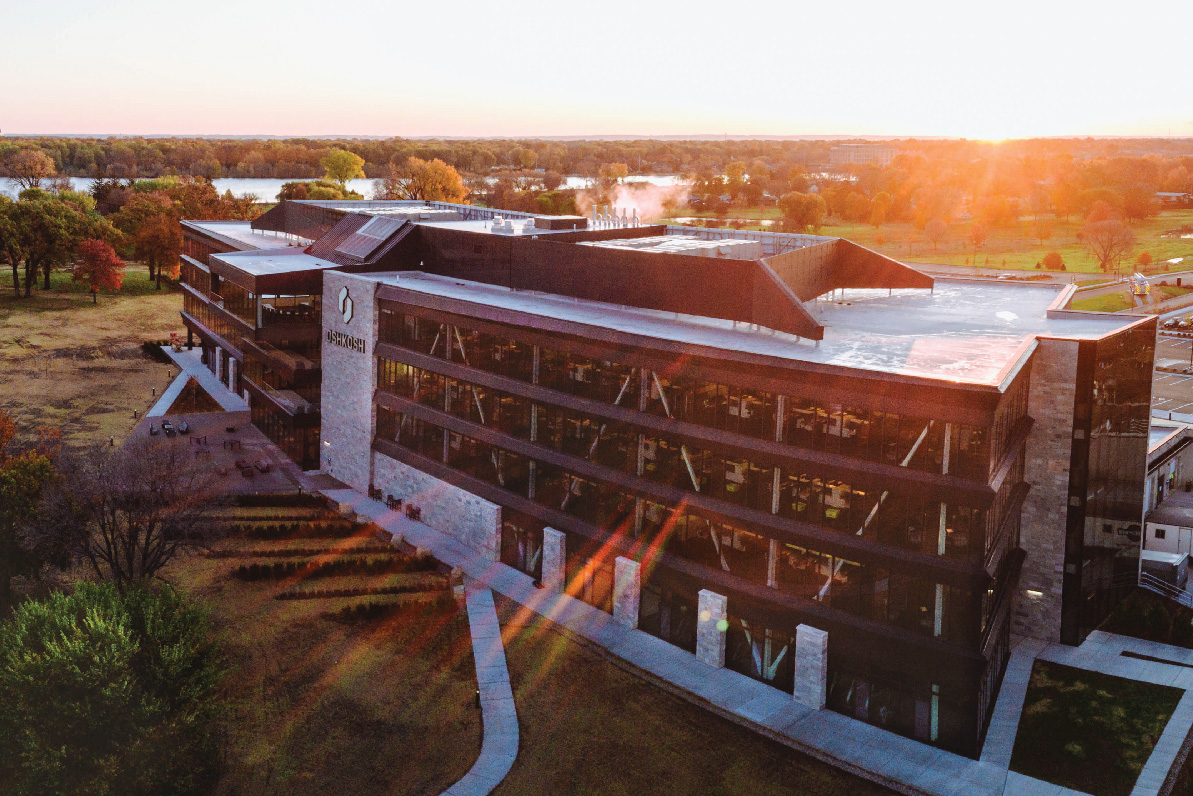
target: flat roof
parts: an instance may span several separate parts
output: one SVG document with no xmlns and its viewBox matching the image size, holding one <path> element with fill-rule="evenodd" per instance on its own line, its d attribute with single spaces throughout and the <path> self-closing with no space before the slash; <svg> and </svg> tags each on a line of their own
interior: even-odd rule
<svg viewBox="0 0 1193 796">
<path fill-rule="evenodd" d="M 849 289 L 805 303 L 808 310 L 826 327 L 824 339 L 819 342 L 741 322 L 659 311 L 508 288 L 418 272 L 391 272 L 354 275 L 361 278 L 439 297 L 587 326 L 595 339 L 608 330 L 657 339 L 767 357 L 927 379 L 1003 388 L 1025 360 L 1038 336 L 1093 340 L 1139 321 L 1139 317 L 1074 315 L 1048 317 L 1048 308 L 1059 293 L 1059 287 L 964 280 L 937 279 L 935 289 Z"/>
<path fill-rule="evenodd" d="M 307 254 L 298 248 L 275 249 L 271 249 L 237 252 L 219 253 L 210 256 L 254 277 L 271 276 L 292 273 L 339 268 L 339 264 Z"/>
<path fill-rule="evenodd" d="M 512 217 L 503 215 L 503 221 L 512 222 L 512 228 L 504 223 L 501 230 L 495 229 L 494 221 L 481 219 L 464 220 L 430 221 L 418 220 L 415 222 L 421 226 L 506 236 L 534 236 L 577 231 L 572 229 L 549 229 L 537 226 L 526 227 L 526 223 L 533 219 L 522 216 Z"/>
<path fill-rule="evenodd" d="M 275 249 L 286 247 L 302 248 L 312 243 L 308 239 L 276 232 L 252 229 L 250 221 L 205 221 L 183 220 L 183 224 L 217 238 L 223 238 L 237 245 L 241 245 L 253 249 Z"/>
<path fill-rule="evenodd" d="M 1147 515 L 1146 522 L 1151 523 L 1184 527 L 1193 527 L 1193 492 L 1186 492 L 1180 489 L 1170 489 L 1160 504 Z"/>
</svg>

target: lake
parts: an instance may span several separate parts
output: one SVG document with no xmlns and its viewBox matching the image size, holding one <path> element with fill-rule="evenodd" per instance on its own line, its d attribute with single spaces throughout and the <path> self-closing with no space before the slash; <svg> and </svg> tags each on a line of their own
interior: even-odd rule
<svg viewBox="0 0 1193 796">
<path fill-rule="evenodd" d="M 267 178 L 223 178 L 212 181 L 219 192 L 230 190 L 235 196 L 256 195 L 262 202 L 275 202 L 282 184 L 295 180 Z M 662 186 L 670 186 L 683 184 L 682 178 L 677 175 L 634 175 L 627 178 L 626 183 L 649 183 Z M 348 187 L 368 198 L 373 195 L 373 179 L 357 179 L 348 181 Z M 18 185 L 9 178 L 0 178 L 0 192 L 14 199 L 19 192 Z M 591 179 L 577 176 L 568 176 L 563 187 L 579 189 L 591 186 Z M 72 186 L 75 190 L 88 191 L 93 180 L 90 178 L 70 177 Z"/>
</svg>

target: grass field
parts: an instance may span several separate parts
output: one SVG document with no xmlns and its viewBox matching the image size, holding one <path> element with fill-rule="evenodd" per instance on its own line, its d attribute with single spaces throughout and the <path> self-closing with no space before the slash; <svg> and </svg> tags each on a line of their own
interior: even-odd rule
<svg viewBox="0 0 1193 796">
<path fill-rule="evenodd" d="M 1105 312 L 1114 312 L 1134 306 L 1134 302 L 1125 290 L 1124 290 L 1119 292 L 1106 294 L 1084 299 L 1078 298 L 1073 300 L 1070 305 L 1070 309 L 1082 311 Z"/>
<path fill-rule="evenodd" d="M 821 228 L 819 234 L 846 238 L 902 261 L 996 268 L 1002 270 L 1033 270 L 1047 252 L 1055 250 L 1062 256 L 1068 272 L 1089 273 L 1098 272 L 1098 266 L 1076 236 L 1084 221 L 1075 217 L 1068 220 L 1056 219 L 1052 237 L 1043 243 L 1033 235 L 1033 220 L 1025 217 L 1002 228 L 991 228 L 983 246 L 976 252 L 968 240 L 969 222 L 955 222 L 935 248 L 909 223 L 889 223 L 880 228 L 860 223 L 830 223 Z M 1170 210 L 1133 225 L 1138 242 L 1124 270 L 1135 270 L 1134 259 L 1141 252 L 1148 251 L 1154 260 L 1147 273 L 1164 272 L 1166 264 L 1172 271 L 1193 267 L 1193 237 L 1165 236 L 1167 232 L 1193 225 L 1193 210 Z M 778 208 L 732 208 L 727 215 L 734 219 L 773 219 L 779 216 Z M 711 217 L 707 213 L 679 210 L 675 215 L 683 217 Z M 1170 264 L 1165 261 L 1182 257 L 1183 263 Z"/>
<path fill-rule="evenodd" d="M 1038 660 L 1034 664 L 1012 757 L 1011 770 L 1065 787 L 1102 796 L 1127 796 L 1183 693 L 1181 689 L 1140 682 Z"/>
<path fill-rule="evenodd" d="M 450 612 L 416 608 L 392 618 L 347 625 L 326 615 L 362 599 L 276 600 L 273 596 L 287 586 L 279 582 L 241 582 L 228 575 L 243 560 L 191 556 L 172 564 L 165 577 L 190 593 L 211 604 L 231 665 L 225 691 L 231 705 L 222 723 L 222 777 L 212 796 L 239 794 L 302 796 L 330 793 L 375 796 L 390 794 L 438 794 L 466 773 L 481 750 L 481 721 L 474 704 L 475 674 L 467 617 L 461 609 Z M 314 581 L 331 588 L 336 577 Z"/>
<path fill-rule="evenodd" d="M 820 796 L 873 796 L 890 792 L 762 737 L 668 693 L 611 664 L 605 657 L 559 635 L 545 620 L 506 601 L 498 601 L 518 715 L 522 745 L 511 771 L 493 796 L 520 796 L 524 794 L 557 794 L 605 796 L 671 796 L 675 794 L 702 794 L 706 796 L 804 794 Z"/>
<path fill-rule="evenodd" d="M 131 411 L 145 412 L 154 402 L 153 389 L 160 393 L 177 371 L 147 358 L 140 350 L 142 340 L 168 338 L 170 331 L 183 331 L 179 313 L 182 303 L 180 293 L 154 290 L 143 267 L 132 266 L 126 271 L 125 288 L 117 295 L 100 295 L 96 304 L 82 285 L 71 282 L 68 275 L 55 273 L 50 292 L 36 289 L 32 298 L 15 300 L 11 288 L 0 295 L 0 408 L 12 414 L 21 432 L 32 436 L 40 424 L 61 428 L 65 444 L 82 445 L 115 437 L 121 442 L 136 424 Z"/>
</svg>

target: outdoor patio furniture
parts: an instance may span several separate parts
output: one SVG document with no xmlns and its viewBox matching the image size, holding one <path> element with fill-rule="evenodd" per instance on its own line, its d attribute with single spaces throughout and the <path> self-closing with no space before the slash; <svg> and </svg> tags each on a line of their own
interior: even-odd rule
<svg viewBox="0 0 1193 796">
<path fill-rule="evenodd" d="M 421 516 L 421 509 L 413 505 L 407 504 L 406 509 L 406 516 L 413 520 L 420 520 Z"/>
<path fill-rule="evenodd" d="M 182 421 L 178 428 L 179 433 L 185 435 L 190 432 L 190 428 L 186 421 Z"/>
<path fill-rule="evenodd" d="M 149 428 L 149 434 L 154 437 L 160 433 L 155 424 L 151 424 Z"/>
<path fill-rule="evenodd" d="M 241 469 L 241 473 L 244 478 L 252 479 L 255 475 L 255 470 L 251 467 L 246 467 Z"/>
<path fill-rule="evenodd" d="M 265 460 L 259 460 L 255 466 L 258 471 L 263 474 L 269 473 L 271 469 L 271 465 L 269 461 Z"/>
<path fill-rule="evenodd" d="M 236 427 L 234 426 L 228 426 L 225 430 L 228 434 L 236 433 Z"/>
<path fill-rule="evenodd" d="M 248 462 L 244 459 L 237 459 L 234 463 L 238 469 L 243 469 L 248 467 Z"/>
</svg>

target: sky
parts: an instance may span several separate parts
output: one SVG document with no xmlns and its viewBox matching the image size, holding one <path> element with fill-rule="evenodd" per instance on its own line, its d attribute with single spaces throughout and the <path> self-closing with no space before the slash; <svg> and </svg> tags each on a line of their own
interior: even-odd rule
<svg viewBox="0 0 1193 796">
<path fill-rule="evenodd" d="M 509 137 L 609 135 L 801 135 L 940 136 L 988 139 L 1083 135 L 1193 136 L 1193 71 L 1181 35 L 1193 21 L 1193 2 L 1013 0 L 994 2 L 805 2 L 522 2 L 323 0 L 110 0 L 0 0 L 0 130 L 5 134 L 331 135 Z"/>
</svg>

